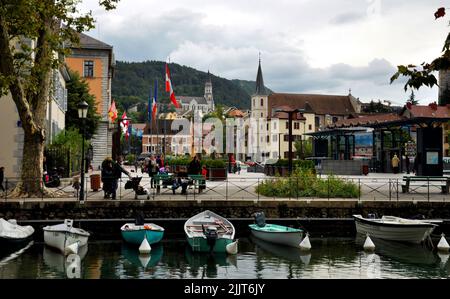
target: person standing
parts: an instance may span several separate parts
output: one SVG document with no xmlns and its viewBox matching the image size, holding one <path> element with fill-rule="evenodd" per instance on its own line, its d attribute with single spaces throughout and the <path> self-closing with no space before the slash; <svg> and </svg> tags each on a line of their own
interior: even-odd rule
<svg viewBox="0 0 450 299">
<path fill-rule="evenodd" d="M 4 166 L 0 167 L 0 191 L 1 189 L 4 193 L 5 192 L 5 188 L 3 187 L 4 173 L 4 167 L 2 167 Z"/>
<path fill-rule="evenodd" d="M 188 168 L 188 174 L 191 174 L 196 175 L 200 174 L 201 170 L 201 166 L 200 161 L 199 161 L 197 156 L 194 156 L 193 160 L 189 163 Z"/>
<path fill-rule="evenodd" d="M 206 189 L 207 170 L 206 165 L 203 165 L 201 172 L 201 173 L 204 178 L 205 179 L 201 181 L 199 185 L 199 189 L 200 191 Z"/>
<path fill-rule="evenodd" d="M 111 189 L 112 200 L 116 200 L 116 193 L 118 186 L 118 180 L 122 178 L 122 173 L 126 174 L 131 180 L 131 174 L 126 170 L 122 167 L 122 163 L 123 159 L 120 155 L 117 160 L 117 161 L 112 164 L 113 168 L 113 170 L 112 191 Z"/>
<path fill-rule="evenodd" d="M 417 154 L 414 159 L 413 166 L 413 171 L 415 175 L 417 175 L 419 168 L 419 158 Z"/>
<path fill-rule="evenodd" d="M 157 162 L 158 169 L 162 167 L 163 167 L 162 162 L 162 160 L 160 156 L 158 155 L 156 159 L 156 164 Z"/>
<path fill-rule="evenodd" d="M 155 182 L 154 177 L 157 173 L 159 169 L 156 161 L 153 155 L 152 155 L 149 161 L 147 168 L 150 179 L 151 188 L 154 188 L 155 186 Z"/>
<path fill-rule="evenodd" d="M 410 157 L 406 155 L 405 158 L 405 163 L 406 165 L 405 164 L 407 174 L 410 174 Z"/>
<path fill-rule="evenodd" d="M 104 199 L 105 199 L 109 198 L 112 193 L 114 176 L 113 166 L 113 162 L 112 158 L 108 157 L 107 156 L 102 163 L 101 168 L 101 179 L 103 183 Z"/>
<path fill-rule="evenodd" d="M 392 157 L 391 163 L 393 170 L 394 174 L 397 174 L 399 170 L 399 166 L 400 160 L 396 154 L 394 154 L 393 159 Z"/>
</svg>

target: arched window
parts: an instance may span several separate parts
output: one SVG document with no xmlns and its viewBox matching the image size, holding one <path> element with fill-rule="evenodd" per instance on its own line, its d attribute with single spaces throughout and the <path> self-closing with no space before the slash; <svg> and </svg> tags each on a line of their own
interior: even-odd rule
<svg viewBox="0 0 450 299">
<path fill-rule="evenodd" d="M 261 98 L 260 102 L 261 100 L 261 107 L 265 106 L 264 105 L 263 106 L 264 102 L 262 98 Z"/>
</svg>

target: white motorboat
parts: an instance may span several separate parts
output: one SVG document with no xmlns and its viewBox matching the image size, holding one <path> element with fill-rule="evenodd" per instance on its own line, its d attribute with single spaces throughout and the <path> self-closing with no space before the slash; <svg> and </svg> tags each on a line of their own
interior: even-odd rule
<svg viewBox="0 0 450 299">
<path fill-rule="evenodd" d="M 51 226 L 47 226 L 43 228 L 44 232 L 44 240 L 45 244 L 49 246 L 57 249 L 61 252 L 65 254 L 77 253 L 78 248 L 86 245 L 88 241 L 90 234 L 82 229 L 73 227 L 73 220 L 67 219 L 61 224 Z"/>
<path fill-rule="evenodd" d="M 388 240 L 405 242 L 416 243 L 420 243 L 429 237 L 432 232 L 438 225 L 436 220 L 422 220 L 408 219 L 391 216 L 384 216 L 381 218 L 364 218 L 360 215 L 353 215 L 355 222 L 357 232 L 364 235 L 368 234 L 371 237 Z"/>
<path fill-rule="evenodd" d="M 0 242 L 5 242 L 9 243 L 16 242 L 21 242 L 27 240 L 31 237 L 34 232 L 34 228 L 31 226 L 21 226 L 17 224 L 16 220 L 12 219 L 7 221 L 0 217 Z"/>
</svg>

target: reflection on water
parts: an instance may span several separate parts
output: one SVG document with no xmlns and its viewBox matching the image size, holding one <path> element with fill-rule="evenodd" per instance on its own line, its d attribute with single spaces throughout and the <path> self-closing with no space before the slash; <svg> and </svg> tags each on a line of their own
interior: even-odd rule
<svg viewBox="0 0 450 299">
<path fill-rule="evenodd" d="M 288 246 L 284 246 L 264 241 L 257 238 L 253 236 L 250 236 L 250 241 L 263 250 L 277 257 L 290 261 L 296 262 L 300 262 L 306 265 L 308 265 L 310 261 L 311 257 L 311 252 L 305 252 L 300 250 L 300 248 L 296 248 Z"/>
<path fill-rule="evenodd" d="M 65 256 L 60 252 L 53 249 L 47 246 L 43 246 L 43 254 L 44 264 L 58 273 L 62 275 L 66 275 L 67 278 L 81 278 L 81 262 L 87 254 L 88 250 L 88 244 L 79 248 L 78 254 L 72 254 Z"/>
<path fill-rule="evenodd" d="M 145 269 L 148 267 L 155 267 L 161 259 L 163 255 L 163 246 L 160 244 L 155 244 L 151 246 L 151 254 L 140 254 L 138 247 L 129 245 L 124 243 L 122 246 L 122 255 L 130 262 L 137 267 L 141 267 Z"/>
<path fill-rule="evenodd" d="M 89 243 L 89 247 L 81 248 L 79 254 L 66 257 L 40 243 L 25 244 L 15 251 L 0 254 L 0 278 L 71 278 L 100 279 L 104 278 L 121 279 L 142 278 L 146 279 L 157 278 L 193 278 L 197 279 L 218 278 L 270 278 L 281 279 L 290 278 L 294 279 L 301 278 L 450 278 L 449 255 L 438 254 L 416 245 L 374 240 L 376 247 L 375 252 L 370 254 L 363 252 L 361 240 L 350 238 L 327 238 L 311 239 L 312 249 L 310 253 L 303 253 L 299 250 L 265 242 L 254 238 L 249 239 L 241 238 L 240 243 L 238 255 L 212 254 L 193 253 L 185 240 L 166 240 L 152 247 L 152 253 L 146 256 L 140 255 L 137 247 L 131 247 L 119 241 L 97 242 Z"/>
<path fill-rule="evenodd" d="M 392 260 L 407 264 L 416 265 L 434 265 L 439 263 L 439 257 L 434 253 L 423 245 L 419 244 L 414 244 L 384 240 L 375 238 L 371 238 L 375 246 L 375 252 L 382 256 L 383 256 Z M 356 239 L 356 243 L 362 247 L 364 243 L 366 237 L 359 234 Z"/>
</svg>

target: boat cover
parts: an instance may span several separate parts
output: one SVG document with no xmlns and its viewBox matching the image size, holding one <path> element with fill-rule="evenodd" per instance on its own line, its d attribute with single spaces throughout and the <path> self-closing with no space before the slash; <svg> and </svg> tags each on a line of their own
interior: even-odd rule
<svg viewBox="0 0 450 299">
<path fill-rule="evenodd" d="M 2 218 L 0 218 L 0 237 L 8 239 L 22 239 L 26 238 L 30 236 L 34 233 L 34 228 L 31 226 L 23 226 L 17 225 L 17 223 L 13 220 L 7 221 Z"/>
</svg>

